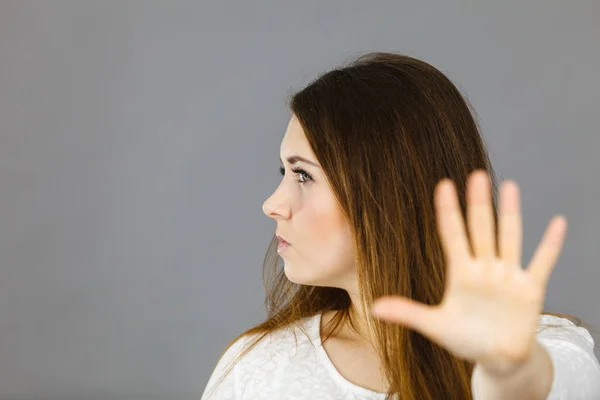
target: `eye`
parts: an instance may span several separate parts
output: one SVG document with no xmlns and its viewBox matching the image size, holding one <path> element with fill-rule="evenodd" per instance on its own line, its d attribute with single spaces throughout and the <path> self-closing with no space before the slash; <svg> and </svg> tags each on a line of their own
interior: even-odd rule
<svg viewBox="0 0 600 400">
<path fill-rule="evenodd" d="M 307 183 L 307 182 L 312 180 L 312 177 L 304 170 L 300 168 L 296 167 L 291 169 L 294 173 L 307 177 L 303 180 L 298 180 L 299 183 Z M 279 171 L 280 175 L 284 176 L 285 175 L 285 171 L 284 167 L 280 166 Z"/>
</svg>

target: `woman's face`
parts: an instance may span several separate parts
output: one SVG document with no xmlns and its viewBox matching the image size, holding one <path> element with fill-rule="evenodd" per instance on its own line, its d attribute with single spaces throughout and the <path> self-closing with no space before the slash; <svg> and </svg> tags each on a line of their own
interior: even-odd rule
<svg viewBox="0 0 600 400">
<path fill-rule="evenodd" d="M 350 229 L 323 172 L 317 162 L 298 120 L 292 116 L 281 144 L 280 153 L 284 175 L 276 191 L 263 203 L 263 212 L 277 222 L 277 233 L 285 238 L 291 245 L 280 254 L 284 262 L 284 270 L 288 279 L 295 283 L 316 286 L 329 286 L 350 289 L 356 286 Z M 309 161 L 296 160 L 288 161 L 294 157 L 301 157 Z"/>
</svg>

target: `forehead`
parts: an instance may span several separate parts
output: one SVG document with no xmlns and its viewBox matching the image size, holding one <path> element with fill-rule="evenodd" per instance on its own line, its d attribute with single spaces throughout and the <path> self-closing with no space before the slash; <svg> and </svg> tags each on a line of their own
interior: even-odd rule
<svg viewBox="0 0 600 400">
<path fill-rule="evenodd" d="M 285 158 L 292 155 L 298 155 L 312 158 L 313 154 L 302 127 L 296 117 L 292 116 L 288 124 L 286 132 L 282 141 L 280 149 L 282 158 Z"/>
</svg>

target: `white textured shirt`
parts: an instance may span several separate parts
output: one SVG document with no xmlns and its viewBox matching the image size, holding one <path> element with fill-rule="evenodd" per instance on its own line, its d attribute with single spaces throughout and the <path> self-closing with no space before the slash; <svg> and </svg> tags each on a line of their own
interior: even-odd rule
<svg viewBox="0 0 600 400">
<path fill-rule="evenodd" d="M 253 337 L 244 337 L 235 342 L 219 360 L 210 377 L 201 400 L 278 400 L 282 399 L 297 400 L 338 400 L 383 400 L 387 394 L 362 387 L 347 380 L 338 371 L 332 363 L 322 345 L 320 333 L 321 313 L 299 321 L 299 325 L 303 326 L 308 336 L 296 327 L 278 330 L 266 336 L 248 353 L 238 363 L 210 397 L 209 393 L 233 360 Z M 600 364 L 593 351 L 594 341 L 587 329 L 575 325 L 567 319 L 546 315 L 540 315 L 536 339 L 549 352 L 554 368 L 554 378 L 548 400 L 600 400 Z M 472 380 L 473 399 L 478 400 L 478 396 Z M 548 327 L 541 331 L 545 324 L 560 325 L 560 328 Z"/>
</svg>

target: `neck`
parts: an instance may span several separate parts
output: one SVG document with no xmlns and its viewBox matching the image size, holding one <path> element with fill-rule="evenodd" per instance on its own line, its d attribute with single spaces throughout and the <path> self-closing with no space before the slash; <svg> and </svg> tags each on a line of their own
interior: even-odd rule
<svg viewBox="0 0 600 400">
<path fill-rule="evenodd" d="M 345 333 L 349 339 L 358 343 L 372 345 L 374 342 L 373 336 L 367 324 L 367 313 L 360 307 L 358 302 L 353 302 L 350 308 L 349 313 L 352 320 L 352 325 L 350 325 L 350 321 L 348 321 L 345 327 Z"/>
</svg>

